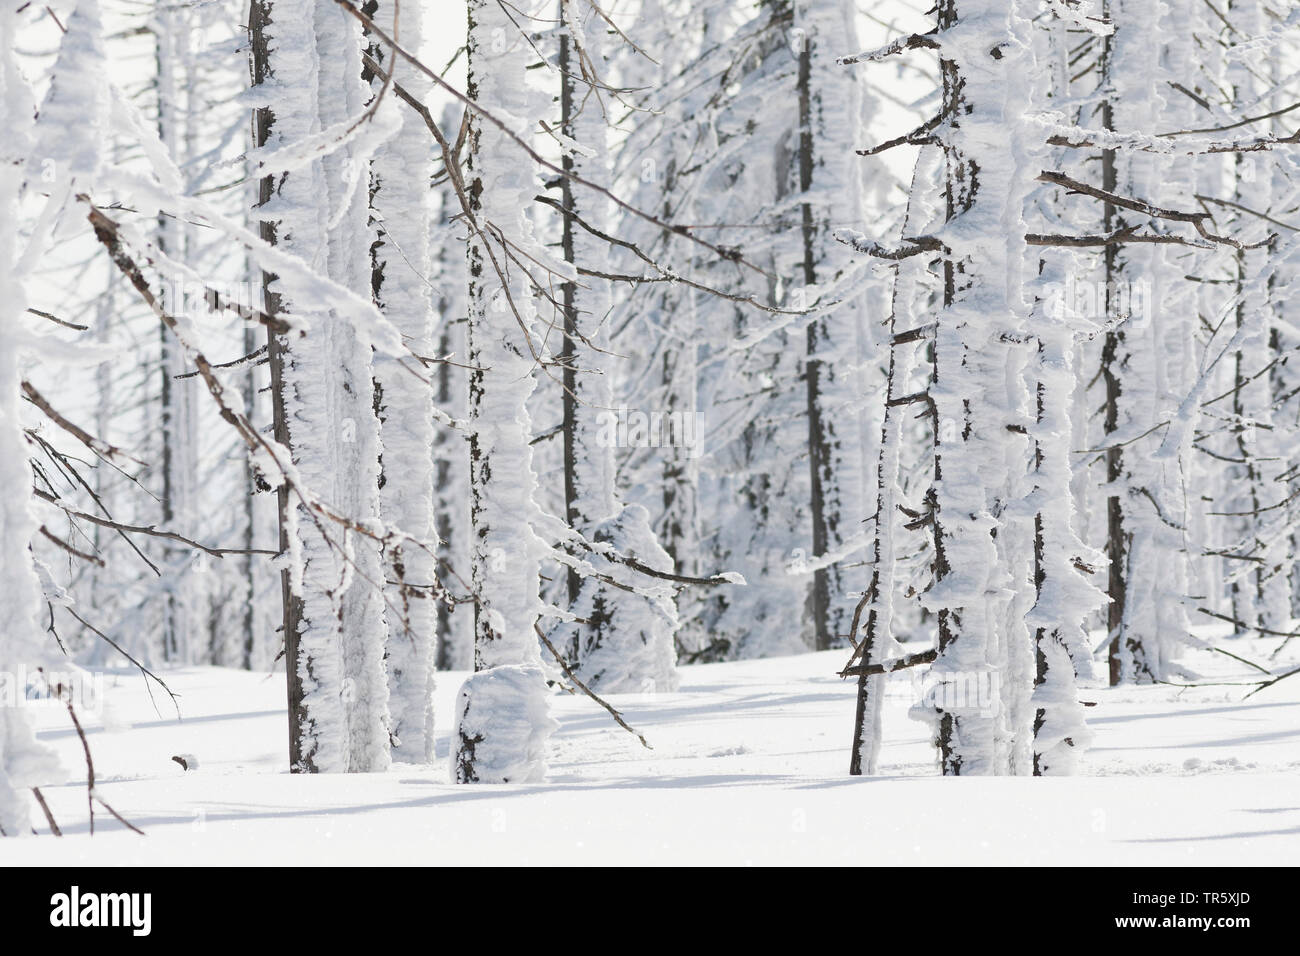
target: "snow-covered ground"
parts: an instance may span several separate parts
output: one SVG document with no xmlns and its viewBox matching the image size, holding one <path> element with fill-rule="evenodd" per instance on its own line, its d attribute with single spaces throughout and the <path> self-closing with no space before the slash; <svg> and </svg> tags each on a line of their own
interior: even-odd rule
<svg viewBox="0 0 1300 956">
<path fill-rule="evenodd" d="M 854 687 L 834 676 L 845 655 L 836 652 L 684 668 L 678 694 L 610 698 L 655 748 L 647 751 L 586 697 L 555 696 L 552 710 L 562 726 L 552 740 L 550 780 L 538 786 L 454 786 L 447 782 L 446 758 L 452 698 L 463 674 L 440 674 L 438 693 L 438 766 L 399 765 L 379 775 L 291 775 L 285 772 L 284 678 L 207 667 L 170 671 L 163 676 L 182 701 L 183 721 L 155 688 L 154 706 L 138 672 L 109 677 L 104 709 L 86 720 L 101 795 L 148 834 L 136 836 L 99 811 L 94 838 L 87 835 L 82 747 L 63 710 L 37 705 L 41 736 L 57 747 L 73 779 L 45 793 L 66 838 L 3 841 L 3 863 L 326 864 L 686 863 L 755 864 L 1282 864 L 1300 857 L 1300 674 L 1242 702 L 1248 687 L 1085 689 L 1095 741 L 1081 778 L 938 778 L 922 725 L 906 717 L 914 686 L 907 674 L 891 679 L 880 777 L 847 777 Z M 1185 662 L 1209 681 L 1246 681 L 1260 675 L 1224 656 L 1197 650 Z M 1277 642 L 1236 640 L 1230 650 L 1279 670 L 1287 661 L 1267 659 Z M 197 756 L 198 770 L 184 771 L 172 756 Z"/>
</svg>

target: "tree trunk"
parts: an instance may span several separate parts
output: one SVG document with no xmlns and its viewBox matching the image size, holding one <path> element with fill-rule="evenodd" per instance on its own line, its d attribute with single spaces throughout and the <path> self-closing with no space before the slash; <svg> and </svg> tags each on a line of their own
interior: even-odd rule
<svg viewBox="0 0 1300 956">
<path fill-rule="evenodd" d="M 294 772 L 384 770 L 389 760 L 380 556 L 373 540 L 313 515 L 282 485 L 280 492 L 281 547 L 291 564 L 283 578 L 286 667 L 289 676 L 290 762 Z M 378 512 L 378 449 L 369 343 L 358 337 L 357 329 L 332 310 L 300 308 L 279 288 L 277 276 L 264 276 L 267 312 L 292 316 L 307 327 L 305 334 L 271 335 L 269 343 L 276 438 L 290 450 L 301 484 L 355 522 L 373 522 Z M 259 145 L 289 144 L 360 113 L 367 92 L 362 84 L 358 33 L 343 10 L 300 0 L 255 1 L 250 26 L 254 79 L 275 81 L 273 102 L 254 117 Z M 277 208 L 262 224 L 263 236 L 356 292 L 369 293 L 364 189 L 348 192 L 346 149 L 262 183 L 262 204 Z M 304 51 L 316 51 L 306 64 L 296 58 Z M 330 223 L 328 214 L 341 212 L 338 223 Z M 289 61 L 280 72 L 279 58 Z"/>
<path fill-rule="evenodd" d="M 475 596 L 475 673 L 459 691 L 452 771 L 457 782 L 528 782 L 542 779 L 546 771 L 546 743 L 552 730 L 536 629 L 541 612 L 540 563 L 546 547 L 532 528 L 537 480 L 533 467 L 527 399 L 535 387 L 537 319 L 532 286 L 509 256 L 535 243 L 525 211 L 533 205 L 533 179 L 525 157 L 501 130 L 474 113 L 468 133 L 468 187 L 473 221 L 468 253 L 469 293 L 468 334 L 471 516 L 473 548 L 471 585 Z M 493 0 L 469 0 L 467 92 L 472 100 L 522 121 L 532 110 L 524 78 L 530 46 L 509 14 Z M 524 25 L 541 12 L 541 0 L 531 0 L 516 9 Z M 488 226 L 506 241 L 493 239 Z"/>
<path fill-rule="evenodd" d="M 382 442 L 381 512 L 386 525 L 415 539 L 393 544 L 387 557 L 387 607 L 391 632 L 387 660 L 394 758 L 403 762 L 430 763 L 434 755 L 433 673 L 436 638 L 435 592 L 429 587 L 438 579 L 433 505 L 434 485 L 432 398 L 428 384 L 413 373 L 412 359 L 375 356 L 375 387 Z M 431 267 L 430 240 L 432 196 L 429 183 L 433 171 L 427 132 L 414 113 L 402 107 L 400 131 L 380 148 L 371 164 L 371 203 L 378 234 L 371 251 L 371 288 L 376 304 L 402 334 L 410 350 L 425 357 L 432 352 L 433 314 L 427 282 Z M 417 4 L 380 1 L 369 16 L 407 49 L 419 49 L 422 11 Z M 407 68 L 380 43 L 374 43 L 370 52 L 387 69 L 393 69 L 407 92 L 423 102 L 432 85 L 420 72 Z M 384 108 L 395 112 L 400 106 L 394 98 Z"/>
</svg>

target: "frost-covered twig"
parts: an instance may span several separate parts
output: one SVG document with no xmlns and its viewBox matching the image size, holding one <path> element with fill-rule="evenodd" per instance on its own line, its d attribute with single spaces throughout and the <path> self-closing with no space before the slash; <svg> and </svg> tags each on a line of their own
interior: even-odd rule
<svg viewBox="0 0 1300 956">
<path fill-rule="evenodd" d="M 1190 212 L 1162 207 L 1141 199 L 1129 197 L 1082 182 L 1057 171 L 1044 171 L 1037 176 L 1038 181 L 1063 187 L 1071 191 L 1102 200 L 1116 206 L 1138 212 L 1154 218 L 1191 224 L 1204 241 L 1227 245 L 1239 250 L 1260 248 L 1272 241 L 1272 237 L 1257 243 L 1245 243 L 1239 240 L 1210 232 L 1204 224 L 1213 218 L 1209 211 Z"/>
<path fill-rule="evenodd" d="M 24 380 L 20 385 L 26 398 L 60 428 L 70 434 L 92 451 L 111 461 L 120 458 L 125 458 L 142 465 L 146 464 L 125 453 L 120 449 L 97 438 L 59 413 L 41 393 L 28 381 Z"/>
<path fill-rule="evenodd" d="M 916 34 L 900 37 L 881 47 L 857 54 L 838 57 L 835 62 L 841 66 L 865 62 L 876 62 L 907 50 L 922 49 L 939 49 L 940 45 L 934 31 L 923 34 Z"/>
<path fill-rule="evenodd" d="M 937 649 L 932 648 L 893 660 L 866 664 L 845 666 L 839 673 L 841 677 L 889 674 L 904 669 L 934 662 L 937 658 L 938 653 Z"/>
<path fill-rule="evenodd" d="M 1073 148 L 1123 149 L 1177 155 L 1190 155 L 1257 152 L 1268 151 L 1280 146 L 1300 144 L 1300 130 L 1288 136 L 1271 135 L 1245 140 L 1237 140 L 1178 143 L 1171 141 L 1169 132 L 1159 136 L 1117 133 L 1080 127 L 1061 128 L 1046 139 L 1049 145 Z"/>
<path fill-rule="evenodd" d="M 858 155 L 867 156 L 876 155 L 898 146 L 907 145 L 923 146 L 937 144 L 940 140 L 934 135 L 934 131 L 943 120 L 943 114 L 938 114 L 907 133 L 881 143 L 873 147 L 855 150 Z"/>
<path fill-rule="evenodd" d="M 848 245 L 856 251 L 877 258 L 895 261 L 904 259 L 927 252 L 938 252 L 944 250 L 945 246 L 941 240 L 934 236 L 904 237 L 902 241 L 909 244 L 896 248 L 888 248 L 856 231 L 848 230 L 840 230 L 835 233 L 834 237 L 837 241 Z"/>
</svg>

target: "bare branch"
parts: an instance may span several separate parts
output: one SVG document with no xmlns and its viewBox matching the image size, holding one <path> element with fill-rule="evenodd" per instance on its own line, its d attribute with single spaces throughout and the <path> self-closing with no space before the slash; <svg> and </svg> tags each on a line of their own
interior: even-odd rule
<svg viewBox="0 0 1300 956">
<path fill-rule="evenodd" d="M 940 45 L 933 30 L 924 34 L 914 34 L 898 38 L 882 47 L 852 55 L 837 57 L 836 63 L 843 66 L 866 62 L 877 62 L 889 56 L 916 49 L 939 49 Z"/>
<path fill-rule="evenodd" d="M 618 711 L 588 688 L 573 672 L 562 656 L 546 636 L 539 625 L 534 624 L 534 628 L 540 640 L 552 654 L 565 674 L 572 683 L 611 714 L 614 720 L 627 731 L 637 737 L 646 749 L 653 749 L 644 736 L 629 725 Z"/>
</svg>

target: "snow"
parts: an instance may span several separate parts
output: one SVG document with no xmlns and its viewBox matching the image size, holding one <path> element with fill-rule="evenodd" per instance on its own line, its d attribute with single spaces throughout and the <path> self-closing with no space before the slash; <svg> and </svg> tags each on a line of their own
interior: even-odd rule
<svg viewBox="0 0 1300 956">
<path fill-rule="evenodd" d="M 1300 681 L 1285 681 L 1242 702 L 1247 687 L 1083 686 L 1095 742 L 1081 759 L 1077 778 L 939 777 L 925 728 L 904 715 L 915 693 L 907 672 L 889 677 L 879 776 L 849 778 L 847 768 L 855 687 L 835 677 L 844 652 L 683 667 L 679 692 L 609 697 L 655 749 L 648 751 L 584 696 L 555 695 L 550 710 L 561 726 L 550 741 L 547 783 L 459 787 L 446 782 L 450 719 L 439 720 L 436 766 L 394 765 L 388 773 L 289 775 L 285 770 L 284 678 L 209 667 L 179 669 L 162 675 L 180 696 L 184 720 L 154 710 L 138 674 L 122 672 L 104 682 L 111 732 L 95 714 L 85 717 L 102 796 L 148 834 L 139 838 L 100 814 L 94 838 L 87 838 L 79 742 L 58 706 L 32 705 L 41 739 L 55 748 L 74 779 L 44 790 L 66 838 L 6 844 L 5 863 L 331 864 L 680 863 L 747 864 L 1178 864 L 1219 865 L 1284 863 L 1300 850 Z M 1252 680 L 1247 668 L 1221 655 L 1192 649 L 1187 661 L 1212 681 Z M 1237 640 L 1230 647 L 1245 658 L 1265 661 L 1277 642 Z M 436 708 L 448 715 L 462 675 L 449 673 L 438 684 Z M 201 768 L 186 772 L 170 759 L 175 753 L 197 756 Z"/>
<path fill-rule="evenodd" d="M 539 666 L 500 664 L 469 676 L 462 685 L 456 700 L 456 718 L 458 745 L 455 763 L 451 768 L 451 781 L 458 783 L 534 783 L 542 781 L 546 774 L 546 743 L 557 724 L 548 716 L 546 695 L 537 693 L 546 677 Z"/>
</svg>

